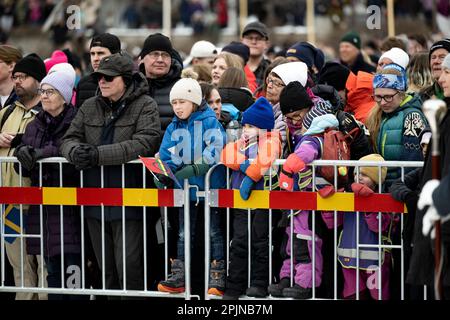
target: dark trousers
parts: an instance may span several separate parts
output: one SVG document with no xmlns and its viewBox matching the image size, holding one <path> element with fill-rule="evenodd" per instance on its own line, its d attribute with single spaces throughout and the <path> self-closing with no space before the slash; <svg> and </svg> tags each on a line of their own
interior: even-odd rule
<svg viewBox="0 0 450 320">
<path fill-rule="evenodd" d="M 126 277 L 126 290 L 144 290 L 143 275 L 143 224 L 142 220 L 125 220 L 125 235 L 126 241 L 125 245 Z M 123 274 L 122 221 L 119 220 L 115 221 L 105 221 L 105 289 L 124 289 L 123 281 L 124 279 Z M 102 252 L 101 221 L 96 219 L 87 219 L 87 222 L 94 251 L 101 271 L 102 267 Z"/>
<path fill-rule="evenodd" d="M 64 260 L 63 272 L 64 274 L 64 287 L 61 283 L 61 255 L 45 258 L 48 273 L 47 278 L 48 288 L 74 288 L 79 289 L 82 287 L 81 260 L 81 254 L 64 254 Z M 48 300 L 89 300 L 89 295 L 80 295 L 58 294 L 48 294 Z"/>
<path fill-rule="evenodd" d="M 233 229 L 233 235 L 231 244 L 230 257 L 229 273 L 226 286 L 229 289 L 243 293 L 247 287 L 248 261 L 248 210 L 234 210 Z M 251 278 L 250 280 L 251 286 L 262 287 L 267 288 L 269 281 L 269 244 L 268 240 L 269 228 L 269 210 L 251 210 Z"/>
</svg>

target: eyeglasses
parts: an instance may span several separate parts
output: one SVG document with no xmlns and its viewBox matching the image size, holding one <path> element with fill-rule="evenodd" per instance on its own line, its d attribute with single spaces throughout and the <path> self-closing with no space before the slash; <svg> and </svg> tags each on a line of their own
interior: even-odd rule
<svg viewBox="0 0 450 320">
<path fill-rule="evenodd" d="M 276 87 L 278 88 L 282 88 L 286 85 L 284 83 L 280 81 L 276 81 L 275 79 L 271 78 L 268 77 L 267 79 L 267 83 L 268 85 L 271 84 Z"/>
<path fill-rule="evenodd" d="M 395 94 L 391 95 L 383 95 L 385 96 L 377 95 L 373 95 L 372 98 L 373 98 L 375 102 L 380 103 L 383 99 L 388 103 L 393 101 L 394 96 L 398 94 L 399 92 L 398 90 Z"/>
<path fill-rule="evenodd" d="M 100 73 L 97 77 L 98 80 L 96 81 L 100 81 L 102 78 L 107 82 L 112 82 L 115 78 L 117 76 L 112 76 L 101 74 Z"/>
<path fill-rule="evenodd" d="M 259 42 L 264 41 L 265 39 L 264 37 L 256 36 L 245 36 L 242 38 L 250 42 L 254 42 L 252 41 Z"/>
<path fill-rule="evenodd" d="M 156 60 L 157 59 L 160 57 L 164 60 L 167 60 L 171 58 L 170 54 L 166 52 L 162 51 L 163 52 L 157 51 L 153 51 L 148 54 L 151 58 Z"/>
<path fill-rule="evenodd" d="M 22 75 L 16 75 L 12 76 L 13 81 L 18 81 L 22 82 L 26 80 L 27 79 L 29 75 L 25 74 L 20 74 Z"/>
<path fill-rule="evenodd" d="M 56 93 L 56 90 L 54 89 L 38 89 L 38 94 L 43 95 L 47 95 L 45 96 L 50 97 Z"/>
</svg>

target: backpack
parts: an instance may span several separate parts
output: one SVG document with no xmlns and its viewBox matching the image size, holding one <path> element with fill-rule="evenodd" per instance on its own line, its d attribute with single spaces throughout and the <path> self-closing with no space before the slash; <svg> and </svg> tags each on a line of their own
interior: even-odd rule
<svg viewBox="0 0 450 320">
<path fill-rule="evenodd" d="M 347 141 L 348 135 L 344 135 L 344 133 L 340 131 L 335 128 L 329 128 L 323 133 L 322 154 L 321 160 L 350 160 L 350 147 Z M 323 178 L 333 185 L 335 180 L 335 173 L 334 166 L 322 166 L 318 168 L 318 172 Z M 341 187 L 347 184 L 348 180 L 348 168 L 345 166 L 337 166 L 337 179 L 338 187 Z"/>
</svg>

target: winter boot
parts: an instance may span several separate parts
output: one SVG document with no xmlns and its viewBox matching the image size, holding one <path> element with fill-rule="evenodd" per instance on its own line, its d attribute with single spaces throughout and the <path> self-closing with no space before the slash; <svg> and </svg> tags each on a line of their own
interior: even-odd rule
<svg viewBox="0 0 450 320">
<path fill-rule="evenodd" d="M 268 294 L 267 289 L 268 288 L 264 287 L 250 286 L 246 291 L 246 295 L 249 297 L 259 298 L 263 298 L 267 297 Z"/>
<path fill-rule="evenodd" d="M 288 298 L 301 299 L 308 299 L 312 297 L 312 289 L 310 288 L 304 288 L 296 284 L 292 287 L 288 287 L 284 289 L 283 290 L 283 296 Z"/>
<path fill-rule="evenodd" d="M 171 259 L 171 269 L 172 273 L 168 276 L 167 280 L 161 281 L 158 285 L 158 291 L 162 292 L 177 293 L 183 293 L 185 290 L 185 282 L 184 261 L 177 259 Z"/>
<path fill-rule="evenodd" d="M 282 278 L 280 282 L 276 284 L 271 284 L 268 288 L 268 292 L 271 296 L 276 297 L 283 297 L 283 289 L 290 287 L 290 279 L 288 278 Z"/>
<path fill-rule="evenodd" d="M 219 296 L 223 296 L 223 295 L 225 288 L 225 279 L 226 275 L 225 268 L 225 264 L 224 260 L 213 260 L 211 263 L 210 268 L 209 285 L 208 294 Z"/>
</svg>

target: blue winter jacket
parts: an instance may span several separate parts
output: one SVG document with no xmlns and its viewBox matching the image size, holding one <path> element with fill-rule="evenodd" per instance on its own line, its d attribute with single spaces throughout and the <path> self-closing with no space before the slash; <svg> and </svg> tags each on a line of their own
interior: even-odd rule
<svg viewBox="0 0 450 320">
<path fill-rule="evenodd" d="M 203 162 L 212 166 L 220 162 L 220 154 L 225 144 L 226 136 L 225 132 L 222 126 L 216 118 L 214 111 L 209 107 L 204 99 L 201 105 L 187 120 L 182 120 L 175 116 L 173 118 L 166 130 L 159 151 L 161 160 L 168 164 L 174 174 L 186 165 Z M 215 169 L 211 177 L 211 188 L 223 188 L 225 185 L 225 167 L 222 165 Z M 205 185 L 205 176 L 194 176 L 189 178 L 189 184 L 198 186 L 199 190 L 203 192 Z M 196 201 L 195 189 L 191 187 L 190 194 L 191 201 Z"/>
</svg>

